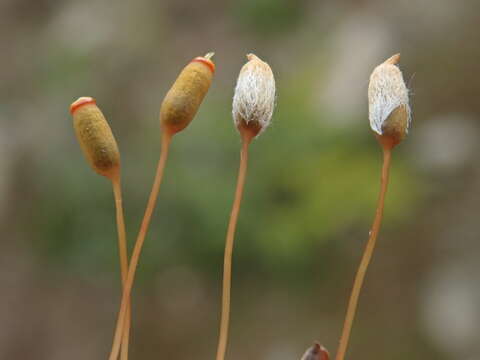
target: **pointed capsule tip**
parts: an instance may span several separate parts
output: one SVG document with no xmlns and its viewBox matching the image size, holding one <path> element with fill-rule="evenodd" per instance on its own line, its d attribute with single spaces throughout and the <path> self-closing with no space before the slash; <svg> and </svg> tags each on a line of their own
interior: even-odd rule
<svg viewBox="0 0 480 360">
<path fill-rule="evenodd" d="M 255 54 L 251 53 L 247 54 L 246 56 L 249 61 L 253 60 L 257 60 L 259 59 Z"/>
<path fill-rule="evenodd" d="M 215 52 L 209 52 L 203 57 L 206 59 L 210 60 L 215 54 Z"/>
<path fill-rule="evenodd" d="M 399 63 L 400 59 L 400 53 L 398 53 L 385 60 L 384 63 L 386 64 L 390 64 L 395 65 Z"/>
</svg>

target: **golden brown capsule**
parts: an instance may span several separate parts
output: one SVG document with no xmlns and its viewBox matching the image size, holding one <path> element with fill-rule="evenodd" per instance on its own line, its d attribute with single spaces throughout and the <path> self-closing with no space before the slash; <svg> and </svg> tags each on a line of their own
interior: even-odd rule
<svg viewBox="0 0 480 360">
<path fill-rule="evenodd" d="M 209 88 L 212 80 L 215 69 L 215 65 L 210 59 L 214 53 L 210 53 L 203 57 L 198 57 L 194 59 L 184 68 L 167 94 L 161 106 L 160 113 L 160 120 L 163 130 L 168 132 L 172 135 L 184 129 L 191 121 L 197 112 L 199 107 Z"/>
<path fill-rule="evenodd" d="M 120 163 L 120 156 L 117 144 L 110 128 L 103 114 L 97 106 L 95 99 L 88 97 L 81 97 L 70 105 L 70 109 L 73 119 L 76 135 L 84 154 L 92 168 L 98 173 L 111 179 L 118 174 Z"/>
</svg>

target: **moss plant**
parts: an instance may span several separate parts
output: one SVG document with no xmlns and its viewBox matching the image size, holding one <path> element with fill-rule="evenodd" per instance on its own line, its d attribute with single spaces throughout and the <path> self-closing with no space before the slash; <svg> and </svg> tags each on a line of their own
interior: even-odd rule
<svg viewBox="0 0 480 360">
<path fill-rule="evenodd" d="M 195 116 L 212 82 L 215 66 L 211 59 L 214 53 L 193 59 L 182 71 L 165 97 L 160 108 L 161 140 L 161 151 L 152 188 L 129 263 L 122 200 L 119 150 L 108 123 L 92 97 L 81 97 L 70 106 L 77 137 L 87 160 L 95 171 L 111 180 L 115 202 L 122 286 L 122 296 L 109 360 L 128 360 L 129 339 L 131 322 L 131 294 L 142 249 L 156 204 L 173 136 L 187 127 Z M 393 56 L 375 68 L 371 75 L 368 92 L 370 125 L 383 151 L 383 161 L 378 201 L 373 222 L 367 243 L 355 278 L 335 360 L 344 360 L 363 282 L 374 251 L 382 220 L 385 200 L 389 179 L 389 172 L 393 148 L 406 137 L 411 120 L 411 111 L 409 106 L 408 91 L 398 66 L 399 54 Z M 249 147 L 253 139 L 263 132 L 270 124 L 274 108 L 276 88 L 273 73 L 269 65 L 253 54 L 248 54 L 248 61 L 242 68 L 238 77 L 232 107 L 232 116 L 241 138 L 240 160 L 236 188 L 226 234 L 224 258 L 220 326 L 216 360 L 224 360 L 227 348 L 231 302 L 232 263 L 235 234 L 247 173 Z M 304 354 L 301 360 L 330 360 L 329 352 L 316 342 Z"/>
<path fill-rule="evenodd" d="M 143 245 L 155 206 L 168 156 L 170 145 L 173 135 L 187 127 L 195 115 L 211 84 L 215 67 L 211 59 L 214 53 L 209 53 L 204 57 L 198 57 L 194 59 L 184 68 L 167 94 L 161 106 L 160 113 L 160 118 L 162 133 L 161 155 L 157 167 L 155 178 L 144 215 L 131 258 L 126 283 L 124 288 L 111 352 L 109 360 L 117 360 L 120 349 L 122 334 L 128 327 L 127 315 L 128 301 L 133 285 L 136 270 Z"/>
<path fill-rule="evenodd" d="M 126 236 L 123 207 L 122 202 L 120 167 L 120 156 L 117 144 L 110 128 L 104 116 L 96 104 L 95 98 L 87 97 L 81 97 L 71 104 L 70 111 L 73 117 L 75 131 L 82 149 L 88 161 L 93 169 L 98 173 L 106 177 L 111 181 L 113 189 L 116 208 L 116 217 L 122 286 L 125 287 L 128 269 L 128 260 Z M 122 344 L 122 360 L 128 360 L 129 331 L 127 326 L 127 330 L 123 333 Z M 129 298 L 127 300 L 127 308 L 126 321 L 129 325 L 131 319 Z"/>
<path fill-rule="evenodd" d="M 223 279 L 222 305 L 219 338 L 216 360 L 224 360 L 227 344 L 230 313 L 232 257 L 233 253 L 234 237 L 245 183 L 248 164 L 248 149 L 251 141 L 263 131 L 270 123 L 274 107 L 275 95 L 275 81 L 269 65 L 250 53 L 247 57 L 249 61 L 242 67 L 237 82 L 232 108 L 234 122 L 241 136 L 241 142 L 240 163 L 234 200 L 228 225 L 225 245 Z"/>
<path fill-rule="evenodd" d="M 335 360 L 344 360 L 360 294 L 367 270 L 372 257 L 382 220 L 385 199 L 388 183 L 392 149 L 404 139 L 408 131 L 409 124 L 411 120 L 411 113 L 408 101 L 408 91 L 397 64 L 401 55 L 396 54 L 375 68 L 371 75 L 368 92 L 370 125 L 383 151 L 383 164 L 382 168 L 380 192 L 374 219 L 366 246 L 356 275 L 347 310 L 344 326 Z"/>
</svg>

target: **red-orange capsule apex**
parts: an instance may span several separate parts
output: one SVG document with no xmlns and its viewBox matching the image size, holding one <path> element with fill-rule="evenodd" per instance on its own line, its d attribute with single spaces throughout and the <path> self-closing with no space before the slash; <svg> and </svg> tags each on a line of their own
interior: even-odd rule
<svg viewBox="0 0 480 360">
<path fill-rule="evenodd" d="M 96 104 L 96 100 L 94 98 L 90 97 L 80 97 L 70 105 L 70 113 L 73 115 L 74 112 L 79 108 L 85 105 L 90 104 Z"/>
<path fill-rule="evenodd" d="M 198 57 L 194 58 L 191 62 L 199 62 L 204 64 L 211 70 L 212 74 L 215 72 L 215 65 L 210 59 L 215 55 L 213 54 L 215 53 L 211 52 L 202 57 Z"/>
</svg>

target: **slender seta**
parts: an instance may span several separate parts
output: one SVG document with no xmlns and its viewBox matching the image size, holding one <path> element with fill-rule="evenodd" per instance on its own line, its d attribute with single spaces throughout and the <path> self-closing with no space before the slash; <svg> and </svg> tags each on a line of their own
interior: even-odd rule
<svg viewBox="0 0 480 360">
<path fill-rule="evenodd" d="M 91 167 L 99 174 L 106 177 L 111 181 L 113 189 L 115 202 L 119 252 L 122 284 L 122 287 L 125 287 L 128 269 L 128 260 L 126 234 L 122 201 L 120 169 L 120 155 L 118 147 L 110 127 L 103 114 L 92 97 L 81 97 L 71 104 L 70 111 L 73 117 L 73 122 L 76 135 L 85 156 Z M 128 360 L 129 332 L 127 329 L 123 334 L 122 341 L 122 360 Z M 129 298 L 127 299 L 126 322 L 130 324 L 131 319 Z"/>
<path fill-rule="evenodd" d="M 383 162 L 381 174 L 380 189 L 374 220 L 370 230 L 369 237 L 354 281 L 338 349 L 335 360 L 344 360 L 363 282 L 374 251 L 382 220 L 385 200 L 388 184 L 392 150 L 396 146 L 406 137 L 411 120 L 408 91 L 401 72 L 397 65 L 401 55 L 397 53 L 375 68 L 370 77 L 368 92 L 369 114 L 370 125 L 383 151 Z"/>
<path fill-rule="evenodd" d="M 215 66 L 212 60 L 213 53 L 209 53 L 203 57 L 196 57 L 183 69 L 163 100 L 160 110 L 160 122 L 162 134 L 161 152 L 153 184 L 141 225 L 131 257 L 126 282 L 124 288 L 109 360 L 117 360 L 122 340 L 122 333 L 128 329 L 129 324 L 127 319 L 128 303 L 131 293 L 140 256 L 156 203 L 160 188 L 172 138 L 176 134 L 186 128 L 195 116 L 211 84 L 215 70 Z"/>
<path fill-rule="evenodd" d="M 275 80 L 270 66 L 253 54 L 247 54 L 248 61 L 241 69 L 236 85 L 232 108 L 232 114 L 235 125 L 240 133 L 241 139 L 240 162 L 236 190 L 227 230 L 225 245 L 222 292 L 222 302 L 219 337 L 216 360 L 224 360 L 227 346 L 229 325 L 231 296 L 231 284 L 232 262 L 234 239 L 246 177 L 248 162 L 248 151 L 251 141 L 267 128 L 270 123 L 273 112 L 275 100 Z"/>
</svg>

